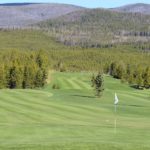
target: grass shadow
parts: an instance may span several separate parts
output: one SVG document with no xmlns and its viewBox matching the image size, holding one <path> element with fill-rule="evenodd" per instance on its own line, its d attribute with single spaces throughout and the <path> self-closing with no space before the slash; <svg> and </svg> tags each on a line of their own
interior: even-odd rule
<svg viewBox="0 0 150 150">
<path fill-rule="evenodd" d="M 137 105 L 128 105 L 126 106 L 135 107 L 145 107 L 147 106 Z"/>
<path fill-rule="evenodd" d="M 73 95 L 71 96 L 77 97 L 90 98 L 97 98 L 95 96 L 91 96 L 81 95 Z"/>
</svg>

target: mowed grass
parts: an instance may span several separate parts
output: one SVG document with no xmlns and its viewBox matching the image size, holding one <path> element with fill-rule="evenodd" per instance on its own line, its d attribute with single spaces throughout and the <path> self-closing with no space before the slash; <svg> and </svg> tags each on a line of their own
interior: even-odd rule
<svg viewBox="0 0 150 150">
<path fill-rule="evenodd" d="M 44 89 L 38 90 L 0 90 L 0 149 L 4 150 L 8 149 L 17 150 L 150 150 L 150 90 L 136 90 L 125 84 L 120 83 L 120 81 L 105 75 L 105 91 L 102 98 L 97 98 L 94 96 L 94 92 L 90 85 L 90 73 L 53 73 L 51 84 L 47 85 Z M 117 113 L 115 116 L 113 103 L 114 101 L 114 93 L 117 92 L 119 99 L 119 104 L 117 108 Z M 60 89 L 56 90 L 52 89 L 52 84 L 59 84 Z M 117 120 L 117 128 L 115 133 L 114 125 L 115 117 Z"/>
</svg>

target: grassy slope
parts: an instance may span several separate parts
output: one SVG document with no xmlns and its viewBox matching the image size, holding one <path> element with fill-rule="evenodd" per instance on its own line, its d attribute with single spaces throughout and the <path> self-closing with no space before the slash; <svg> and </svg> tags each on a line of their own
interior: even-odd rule
<svg viewBox="0 0 150 150">
<path fill-rule="evenodd" d="M 0 90 L 0 149 L 12 149 L 16 150 L 20 149 L 45 150 L 53 149 L 54 150 L 58 149 L 91 150 L 101 149 L 106 150 L 146 150 L 150 149 L 150 123 L 149 116 L 150 98 L 148 90 L 142 91 L 135 90 L 124 84 L 121 84 L 119 80 L 116 80 L 109 77 L 105 77 L 106 84 L 105 82 L 106 89 L 103 97 L 100 99 L 93 97 L 93 91 L 90 86 L 89 80 L 90 75 L 86 73 L 54 73 L 52 83 L 59 83 L 61 90 L 52 90 L 50 85 L 41 90 Z M 115 119 L 113 102 L 114 96 L 114 92 L 117 92 L 120 100 L 117 115 L 117 134 L 114 133 L 114 117 Z"/>
<path fill-rule="evenodd" d="M 64 46 L 60 44 L 56 44 L 56 42 L 54 42 L 54 40 L 40 31 L 32 30 L 12 30 L 8 31 L 4 30 L 5 31 L 0 31 L 0 42 L 1 42 L 0 46 L 0 50 L 8 50 L 12 49 L 27 50 L 54 50 L 59 49 L 63 47 L 65 47 Z"/>
</svg>

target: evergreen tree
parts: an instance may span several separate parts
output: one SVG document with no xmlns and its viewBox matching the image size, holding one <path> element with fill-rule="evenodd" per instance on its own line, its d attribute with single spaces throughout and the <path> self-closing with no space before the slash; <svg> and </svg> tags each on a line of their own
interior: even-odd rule
<svg viewBox="0 0 150 150">
<path fill-rule="evenodd" d="M 95 85 L 95 75 L 93 74 L 91 78 L 91 86 L 94 87 Z"/>
<path fill-rule="evenodd" d="M 96 79 L 92 78 L 92 82 L 94 85 L 95 90 L 96 92 L 96 96 L 101 97 L 104 90 L 104 82 L 103 75 L 101 73 L 97 73 L 99 74 L 94 78 Z"/>
<path fill-rule="evenodd" d="M 147 67 L 144 74 L 144 87 L 146 88 L 150 88 L 150 67 Z"/>
<path fill-rule="evenodd" d="M 116 70 L 115 77 L 119 79 L 124 79 L 125 77 L 126 67 L 124 63 L 123 62 L 119 62 L 117 67 Z"/>
<path fill-rule="evenodd" d="M 135 76 L 135 82 L 136 84 L 138 89 L 142 89 L 141 88 L 143 89 L 144 85 L 144 78 L 143 71 L 142 67 L 139 66 L 136 71 Z"/>
<path fill-rule="evenodd" d="M 44 86 L 43 79 L 43 75 L 44 77 L 43 72 L 41 69 L 39 69 L 36 74 L 35 81 L 35 86 L 38 87 L 43 87 Z"/>
<path fill-rule="evenodd" d="M 6 86 L 6 75 L 5 71 L 4 64 L 1 64 L 0 67 L 0 89 L 7 87 Z"/>
</svg>

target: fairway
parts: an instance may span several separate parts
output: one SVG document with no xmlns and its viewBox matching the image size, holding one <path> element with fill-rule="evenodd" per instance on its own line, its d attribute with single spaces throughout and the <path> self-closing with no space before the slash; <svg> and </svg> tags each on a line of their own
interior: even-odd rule
<svg viewBox="0 0 150 150">
<path fill-rule="evenodd" d="M 0 149 L 5 150 L 150 150 L 150 90 L 136 90 L 121 82 L 108 76 L 105 76 L 105 91 L 102 98 L 96 98 L 90 84 L 91 73 L 60 73 L 56 72 L 52 74 L 51 83 L 42 89 L 32 90 L 26 89 L 28 90 L 0 90 Z M 119 101 L 116 117 L 114 111 L 114 96 L 115 92 L 118 94 Z M 52 89 L 52 84 L 58 84 L 61 89 Z M 115 118 L 117 118 L 117 128 L 115 134 L 114 126 Z"/>
</svg>

